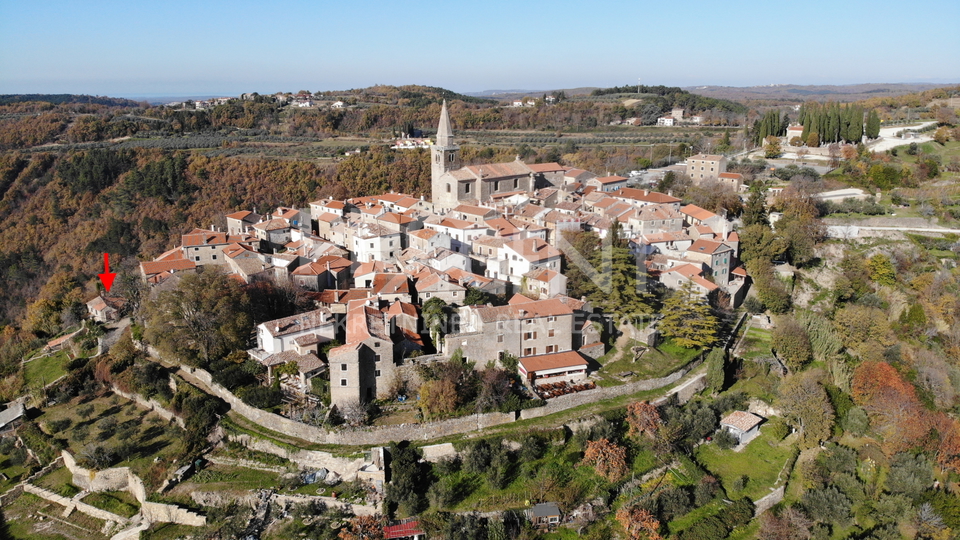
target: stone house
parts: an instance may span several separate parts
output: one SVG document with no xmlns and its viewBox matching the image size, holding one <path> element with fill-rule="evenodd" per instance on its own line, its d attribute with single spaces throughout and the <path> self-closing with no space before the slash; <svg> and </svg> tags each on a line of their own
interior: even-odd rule
<svg viewBox="0 0 960 540">
<path fill-rule="evenodd" d="M 720 428 L 726 430 L 737 439 L 738 444 L 746 444 L 759 434 L 759 426 L 763 422 L 763 418 L 752 413 L 744 411 L 735 411 L 724 417 L 720 422 Z"/>
<path fill-rule="evenodd" d="M 307 335 L 316 336 L 316 343 L 323 343 L 331 341 L 336 338 L 337 324 L 330 310 L 325 307 L 312 311 L 262 323 L 257 326 L 257 344 L 258 350 L 263 352 L 257 356 L 258 360 L 269 355 L 293 349 L 297 346 L 294 340 Z"/>
<path fill-rule="evenodd" d="M 445 350 L 450 352 L 460 347 L 465 357 L 482 365 L 490 361 L 499 361 L 503 352 L 522 357 L 568 351 L 572 349 L 574 324 L 574 310 L 558 299 L 531 301 L 523 296 L 521 303 L 513 303 L 503 306 L 465 306 L 458 309 L 459 327 L 456 332 L 445 336 Z"/>
<path fill-rule="evenodd" d="M 717 180 L 720 174 L 726 172 L 727 165 L 727 161 L 726 157 L 719 155 L 712 155 L 698 154 L 687 159 L 686 166 L 686 174 L 696 185 L 706 180 Z"/>
</svg>

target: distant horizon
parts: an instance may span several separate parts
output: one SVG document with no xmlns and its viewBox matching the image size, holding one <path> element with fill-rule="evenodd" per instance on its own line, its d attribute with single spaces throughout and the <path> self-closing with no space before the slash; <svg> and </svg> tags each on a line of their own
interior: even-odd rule
<svg viewBox="0 0 960 540">
<path fill-rule="evenodd" d="M 88 95 L 97 97 L 120 98 L 136 101 L 146 101 L 204 99 L 222 97 L 237 97 L 246 93 L 258 93 L 262 95 L 271 95 L 278 92 L 296 93 L 300 90 L 278 90 L 266 92 L 248 89 L 243 91 L 223 92 L 187 92 L 169 93 L 155 92 L 133 93 L 93 93 L 64 91 L 52 92 L 31 91 L 17 92 L 4 92 L 4 95 L 24 95 L 28 94 L 47 95 L 67 94 L 72 95 Z M 955 79 L 923 80 L 900 82 L 807 83 L 775 83 L 744 85 L 733 85 L 702 83 L 679 86 L 685 89 L 708 88 L 758 88 L 784 86 L 813 87 L 821 87 L 828 86 L 837 88 L 865 85 L 938 85 L 946 86 L 960 85 L 960 78 Z M 534 88 L 526 89 L 494 88 L 482 90 L 461 90 L 449 88 L 444 89 L 464 95 L 475 96 L 493 93 L 511 94 L 516 93 L 535 93 L 567 90 L 579 88 L 603 88 L 613 86 L 623 86 L 627 83 L 616 85 L 581 85 L 552 88 Z M 311 92 L 344 92 L 356 89 L 366 88 L 369 86 L 354 86 L 349 88 L 319 89 Z M 379 83 L 383 85 L 397 87 L 411 85 L 429 86 L 416 83 L 407 83 L 399 84 Z M 652 86 L 677 86 L 652 82 L 640 84 Z"/>
</svg>

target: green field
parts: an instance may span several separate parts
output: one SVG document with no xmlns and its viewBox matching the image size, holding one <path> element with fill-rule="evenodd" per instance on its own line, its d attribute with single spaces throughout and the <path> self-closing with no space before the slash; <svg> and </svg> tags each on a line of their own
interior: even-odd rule
<svg viewBox="0 0 960 540">
<path fill-rule="evenodd" d="M 60 351 L 51 355 L 30 360 L 24 363 L 24 376 L 26 384 L 30 387 L 41 387 L 49 384 L 67 373 L 66 368 L 69 359 L 65 351 Z"/>
<path fill-rule="evenodd" d="M 180 451 L 182 432 L 176 425 L 172 425 L 155 413 L 149 412 L 122 398 L 108 395 L 83 403 L 76 400 L 45 408 L 36 421 L 48 436 L 57 440 L 74 455 L 81 455 L 83 451 L 92 447 L 100 446 L 113 453 L 115 457 L 110 466 L 130 466 L 136 473 L 148 481 L 148 472 L 157 457 L 162 461 L 176 456 Z"/>
<path fill-rule="evenodd" d="M 643 354 L 638 361 L 634 361 L 634 355 L 631 349 L 635 346 L 644 346 L 638 342 L 631 340 L 621 349 L 613 348 L 598 360 L 602 367 L 598 374 L 598 386 L 614 386 L 628 382 L 663 377 L 684 366 L 696 358 L 700 351 L 693 349 L 687 349 L 676 346 L 672 341 L 668 340 L 662 343 L 655 348 L 649 348 Z M 626 372 L 632 372 L 631 376 L 621 377 L 617 375 Z"/>
<path fill-rule="evenodd" d="M 105 522 L 88 516 L 80 512 L 74 512 L 68 517 L 63 517 L 63 507 L 30 494 L 26 493 L 17 498 L 9 505 L 2 509 L 11 537 L 20 540 L 105 540 L 109 538 L 101 533 Z M 43 516 L 41 521 L 31 516 Z"/>
<path fill-rule="evenodd" d="M 698 447 L 695 454 L 699 463 L 720 480 L 728 494 L 728 498 L 734 499 L 747 496 L 755 500 L 769 493 L 770 489 L 778 485 L 778 476 L 781 483 L 786 480 L 786 472 L 781 477 L 781 472 L 788 461 L 792 459 L 795 448 L 793 444 L 781 441 L 776 443 L 767 433 L 762 432 L 741 451 L 723 450 L 715 444 L 704 444 Z M 750 478 L 744 490 L 738 491 L 734 489 L 735 480 L 744 475 Z"/>
<path fill-rule="evenodd" d="M 125 517 L 129 518 L 135 515 L 139 512 L 140 505 L 130 493 L 123 491 L 117 491 L 115 492 L 104 492 L 90 493 L 83 498 L 82 502 L 109 512 Z"/>
</svg>

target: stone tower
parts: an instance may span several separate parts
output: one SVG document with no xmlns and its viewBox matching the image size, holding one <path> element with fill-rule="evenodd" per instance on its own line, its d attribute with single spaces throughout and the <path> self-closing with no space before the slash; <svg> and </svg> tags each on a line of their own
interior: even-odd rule
<svg viewBox="0 0 960 540">
<path fill-rule="evenodd" d="M 435 205 L 439 203 L 445 206 L 449 205 L 451 196 L 455 205 L 457 189 L 457 185 L 449 185 L 453 180 L 442 180 L 441 178 L 446 172 L 460 168 L 459 146 L 454 142 L 452 129 L 445 99 L 441 111 L 437 135 L 435 143 L 431 148 L 431 165 L 432 201 Z"/>
</svg>

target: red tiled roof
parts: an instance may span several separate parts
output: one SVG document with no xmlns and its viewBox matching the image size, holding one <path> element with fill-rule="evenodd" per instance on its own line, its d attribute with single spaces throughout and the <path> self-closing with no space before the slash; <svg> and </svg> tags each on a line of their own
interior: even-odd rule
<svg viewBox="0 0 960 540">
<path fill-rule="evenodd" d="M 532 262 L 536 262 L 559 256 L 561 255 L 560 251 L 546 243 L 544 240 L 537 238 L 530 238 L 522 240 L 518 240 L 506 243 L 505 246 L 516 252 L 527 260 Z"/>
<path fill-rule="evenodd" d="M 412 520 L 397 524 L 384 527 L 384 540 L 391 540 L 425 534 L 423 530 L 420 526 L 418 520 Z"/>
<path fill-rule="evenodd" d="M 578 351 L 567 351 L 563 352 L 543 355 L 525 357 L 520 359 L 519 363 L 523 367 L 525 372 L 530 373 L 554 369 L 587 367 L 588 363 L 584 359 Z"/>
<path fill-rule="evenodd" d="M 681 207 L 680 212 L 684 214 L 700 221 L 705 221 L 718 216 L 716 214 L 693 204 L 690 204 L 685 206 Z"/>
<path fill-rule="evenodd" d="M 195 262 L 183 259 L 174 259 L 172 260 L 145 262 L 141 263 L 142 272 L 147 276 L 168 272 L 191 270 L 196 268 Z"/>
<path fill-rule="evenodd" d="M 609 176 L 605 177 L 602 177 L 595 179 L 602 184 L 610 184 L 615 183 L 624 182 L 628 180 L 628 178 L 620 176 Z"/>
</svg>

